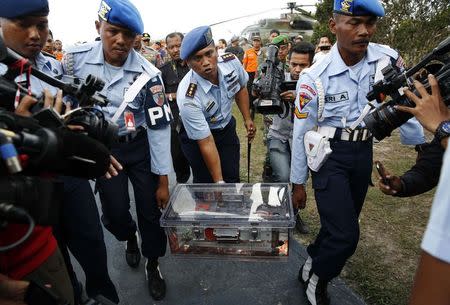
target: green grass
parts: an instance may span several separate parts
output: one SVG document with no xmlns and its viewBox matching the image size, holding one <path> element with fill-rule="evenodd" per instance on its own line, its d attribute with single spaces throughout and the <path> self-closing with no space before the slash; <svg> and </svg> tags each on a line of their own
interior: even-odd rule
<svg viewBox="0 0 450 305">
<path fill-rule="evenodd" d="M 420 252 L 420 244 L 428 219 L 434 190 L 425 194 L 409 198 L 400 198 L 383 195 L 376 187 L 370 187 L 365 202 L 360 218 L 360 224 L 361 236 L 357 251 L 347 263 L 341 275 L 349 285 L 371 305 L 399 305 L 406 304 L 410 293 Z M 400 144 L 398 132 L 394 132 L 393 136 L 374 145 L 374 160 L 380 160 L 391 173 L 399 175 L 408 169 L 415 163 L 416 153 L 412 147 L 404 146 Z M 250 183 L 260 182 L 266 150 L 262 140 L 262 116 L 257 114 L 255 121 L 258 131 L 251 150 L 251 164 Z M 304 219 L 310 227 L 311 233 L 307 235 L 293 235 L 299 242 L 305 245 L 309 244 L 315 237 L 320 227 L 320 223 L 314 199 L 313 191 L 309 182 L 307 193 L 308 194 L 307 207 L 302 213 Z M 247 182 L 247 143 L 241 115 L 235 106 L 234 114 L 237 120 L 238 134 L 241 140 L 241 180 Z M 374 172 L 372 176 L 373 182 L 377 183 L 378 175 Z"/>
</svg>

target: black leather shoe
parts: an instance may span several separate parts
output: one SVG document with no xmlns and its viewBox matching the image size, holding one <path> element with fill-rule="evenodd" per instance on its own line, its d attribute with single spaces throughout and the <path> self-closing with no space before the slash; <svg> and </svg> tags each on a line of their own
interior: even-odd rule
<svg viewBox="0 0 450 305">
<path fill-rule="evenodd" d="M 305 222 L 302 219 L 299 214 L 297 214 L 295 228 L 300 234 L 309 234 L 309 228 Z"/>
<path fill-rule="evenodd" d="M 141 257 L 141 254 L 139 248 L 138 242 L 137 231 L 136 234 L 126 242 L 126 251 L 125 255 L 126 257 L 126 261 L 129 266 L 133 268 L 137 268 L 139 265 Z"/>
<path fill-rule="evenodd" d="M 166 292 L 166 285 L 164 280 L 160 272 L 157 260 L 147 260 L 145 269 L 147 281 L 149 292 L 152 298 L 156 301 L 162 300 L 165 296 Z"/>
</svg>

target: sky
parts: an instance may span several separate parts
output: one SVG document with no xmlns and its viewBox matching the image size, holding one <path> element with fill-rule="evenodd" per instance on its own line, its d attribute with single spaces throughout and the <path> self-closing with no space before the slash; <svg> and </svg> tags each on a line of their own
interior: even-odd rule
<svg viewBox="0 0 450 305">
<path fill-rule="evenodd" d="M 161 1 L 141 0 L 130 0 L 140 10 L 146 32 L 150 34 L 152 39 L 164 39 L 167 34 L 174 31 L 187 32 L 198 26 L 213 24 L 220 21 L 265 11 L 271 11 L 255 16 L 241 19 L 218 25 L 212 27 L 213 36 L 216 41 L 222 37 L 228 41 L 233 35 L 238 35 L 247 26 L 255 23 L 259 20 L 265 18 L 276 18 L 290 10 L 281 9 L 287 7 L 287 0 L 270 0 L 266 1 L 256 0 L 225 0 L 219 1 L 209 0 L 165 0 Z M 55 39 L 60 39 L 65 47 L 80 41 L 93 41 L 98 35 L 94 27 L 100 0 L 49 0 L 50 11 L 49 20 L 49 25 Z M 314 4 L 317 0 L 303 0 L 301 4 Z M 310 6 L 305 10 L 314 10 Z"/>
</svg>

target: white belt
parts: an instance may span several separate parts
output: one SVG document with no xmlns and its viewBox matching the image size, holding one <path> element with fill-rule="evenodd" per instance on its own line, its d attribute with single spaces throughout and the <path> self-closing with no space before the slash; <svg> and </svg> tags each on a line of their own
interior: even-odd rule
<svg viewBox="0 0 450 305">
<path fill-rule="evenodd" d="M 364 128 L 365 129 L 356 129 L 350 132 L 349 132 L 345 129 L 341 129 L 339 128 L 341 132 L 340 137 L 336 138 L 335 135 L 338 128 L 327 126 L 319 126 L 317 131 L 322 135 L 330 139 L 334 139 L 346 141 L 366 141 L 372 136 L 368 129 Z"/>
</svg>

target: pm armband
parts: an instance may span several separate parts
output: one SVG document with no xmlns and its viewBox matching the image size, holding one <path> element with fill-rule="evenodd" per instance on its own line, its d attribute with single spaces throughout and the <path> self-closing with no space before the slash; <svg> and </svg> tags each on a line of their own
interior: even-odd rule
<svg viewBox="0 0 450 305">
<path fill-rule="evenodd" d="M 161 80 L 159 77 L 155 77 L 150 79 L 146 86 L 147 89 L 145 101 L 144 105 L 146 122 L 148 127 L 152 129 L 159 129 L 169 125 L 173 118 L 170 106 L 166 100 L 166 98 Z"/>
</svg>

